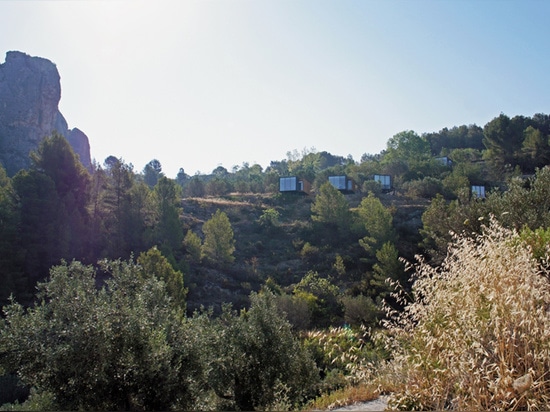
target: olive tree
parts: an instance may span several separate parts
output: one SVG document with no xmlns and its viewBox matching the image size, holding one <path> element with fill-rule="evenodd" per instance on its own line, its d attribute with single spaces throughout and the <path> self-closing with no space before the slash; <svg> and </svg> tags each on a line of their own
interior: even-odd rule
<svg viewBox="0 0 550 412">
<path fill-rule="evenodd" d="M 209 382 L 222 401 L 219 409 L 256 410 L 264 410 L 269 408 L 284 409 L 296 406 L 314 394 L 316 384 L 319 378 L 318 370 L 310 354 L 302 346 L 297 338 L 293 336 L 291 326 L 284 315 L 278 310 L 275 297 L 270 291 L 251 295 L 251 308 L 235 316 L 226 310 L 224 314 L 218 321 L 218 330 L 212 337 L 215 355 L 210 367 Z"/>
<path fill-rule="evenodd" d="M 51 269 L 49 281 L 38 284 L 38 301 L 35 306 L 27 309 L 14 302 L 4 308 L 4 318 L 0 324 L 0 365 L 5 373 L 17 373 L 22 382 L 35 388 L 40 393 L 51 393 L 58 409 L 71 410 L 87 409 L 109 410 L 148 409 L 152 410 L 191 409 L 199 396 L 202 371 L 199 351 L 202 345 L 194 341 L 191 324 L 184 317 L 181 307 L 175 305 L 166 290 L 166 284 L 155 276 L 143 276 L 142 268 L 131 261 L 102 261 L 101 270 L 111 276 L 102 288 L 96 288 L 96 269 L 78 262 L 64 263 Z"/>
</svg>

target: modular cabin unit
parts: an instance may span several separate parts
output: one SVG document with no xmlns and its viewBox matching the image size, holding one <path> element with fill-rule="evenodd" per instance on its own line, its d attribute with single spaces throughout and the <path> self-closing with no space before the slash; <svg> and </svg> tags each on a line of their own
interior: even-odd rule
<svg viewBox="0 0 550 412">
<path fill-rule="evenodd" d="M 389 175 L 374 175 L 373 180 L 379 182 L 383 191 L 391 191 L 392 189 L 391 176 Z"/>
<path fill-rule="evenodd" d="M 484 199 L 486 196 L 485 190 L 485 186 L 481 185 L 472 185 L 471 188 L 472 195 L 478 198 Z"/>
<path fill-rule="evenodd" d="M 340 175 L 338 176 L 329 176 L 328 179 L 331 184 L 337 189 L 343 193 L 355 193 L 356 189 L 356 185 L 353 180 L 344 175 Z"/>
<path fill-rule="evenodd" d="M 310 194 L 311 186 L 309 182 L 303 179 L 298 178 L 297 176 L 291 176 L 289 177 L 280 177 L 279 186 L 279 191 L 283 193 L 295 193 Z"/>
<path fill-rule="evenodd" d="M 452 160 L 450 159 L 446 156 L 442 157 L 437 157 L 436 160 L 437 161 L 443 165 L 448 167 L 452 166 Z"/>
</svg>

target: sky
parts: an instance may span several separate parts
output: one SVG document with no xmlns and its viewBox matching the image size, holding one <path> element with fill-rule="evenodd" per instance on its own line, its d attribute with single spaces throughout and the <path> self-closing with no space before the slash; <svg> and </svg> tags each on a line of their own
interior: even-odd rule
<svg viewBox="0 0 550 412">
<path fill-rule="evenodd" d="M 144 0 L 16 1 L 0 0 L 0 64 L 8 51 L 16 50 L 51 60 L 60 72 L 62 94 L 59 106 L 71 129 L 76 126 L 89 136 L 92 158 L 101 164 L 110 154 L 132 164 L 138 173 L 151 160 L 158 159 L 167 177 L 175 177 L 181 167 L 188 174 L 209 173 L 219 165 L 229 169 L 258 163 L 265 169 L 272 160 L 286 160 L 288 151 L 318 150 L 359 160 L 364 153 L 380 153 L 393 135 L 405 130 L 427 133 L 466 124 L 484 125 L 500 114 L 532 116 L 536 113 L 549 113 L 550 87 L 550 1 L 544 0 Z"/>
</svg>

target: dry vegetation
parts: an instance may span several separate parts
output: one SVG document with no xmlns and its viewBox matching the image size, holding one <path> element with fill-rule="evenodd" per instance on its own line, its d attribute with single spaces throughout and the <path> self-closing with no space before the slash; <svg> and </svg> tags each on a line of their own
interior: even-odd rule
<svg viewBox="0 0 550 412">
<path fill-rule="evenodd" d="M 386 345 L 393 358 L 385 373 L 399 383 L 388 404 L 395 409 L 524 410 L 550 410 L 550 289 L 548 271 L 534 258 L 517 233 L 503 228 L 493 220 L 483 234 L 473 239 L 463 236 L 457 238 L 442 266 L 436 269 L 421 261 L 415 268 L 415 283 L 413 300 L 402 313 L 394 313 L 387 325 Z"/>
</svg>

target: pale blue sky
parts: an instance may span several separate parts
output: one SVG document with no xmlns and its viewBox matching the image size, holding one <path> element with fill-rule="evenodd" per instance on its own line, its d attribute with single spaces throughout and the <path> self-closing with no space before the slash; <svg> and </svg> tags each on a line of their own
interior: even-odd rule
<svg viewBox="0 0 550 412">
<path fill-rule="evenodd" d="M 270 160 L 284 160 L 288 151 L 312 147 L 359 160 L 363 153 L 377 153 L 385 148 L 387 140 L 400 131 L 413 130 L 420 134 L 463 124 L 483 125 L 502 112 L 511 116 L 550 112 L 550 1 L 470 0 L 440 1 L 428 0 L 384 1 L 314 0 L 42 1 L 5 1 L 0 1 L 0 63 L 8 50 L 17 50 L 52 60 L 60 71 L 62 92 L 60 108 L 71 127 L 79 127 L 89 136 L 93 158 L 101 163 L 109 155 L 121 157 L 140 171 L 150 159 L 159 159 L 167 176 L 174 177 L 181 166 L 189 174 L 210 172 L 220 164 L 228 169 L 246 162 L 268 166 Z"/>
</svg>

